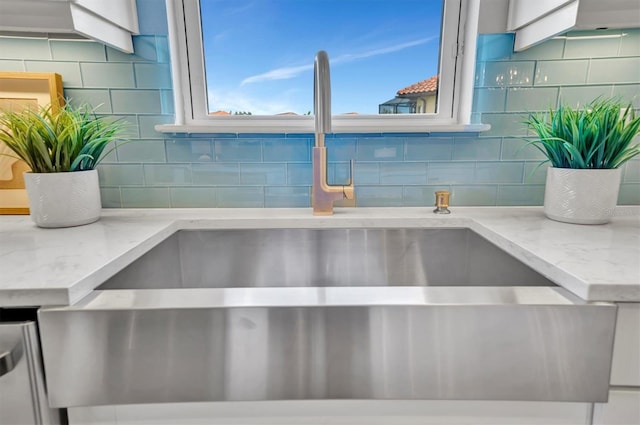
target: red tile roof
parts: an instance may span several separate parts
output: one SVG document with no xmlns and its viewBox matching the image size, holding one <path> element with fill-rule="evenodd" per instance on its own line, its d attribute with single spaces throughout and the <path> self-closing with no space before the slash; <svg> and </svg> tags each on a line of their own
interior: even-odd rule
<svg viewBox="0 0 640 425">
<path fill-rule="evenodd" d="M 427 93 L 436 92 L 438 87 L 438 76 L 434 76 L 427 79 L 411 85 L 397 91 L 397 95 L 402 95 L 423 93 Z"/>
<path fill-rule="evenodd" d="M 229 112 L 220 110 L 219 111 L 211 112 L 210 111 L 209 115 L 214 116 L 226 116 L 231 115 Z"/>
</svg>

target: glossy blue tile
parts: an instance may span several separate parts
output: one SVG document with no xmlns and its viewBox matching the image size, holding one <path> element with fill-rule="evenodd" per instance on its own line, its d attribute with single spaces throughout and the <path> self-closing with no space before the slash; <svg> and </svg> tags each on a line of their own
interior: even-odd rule
<svg viewBox="0 0 640 425">
<path fill-rule="evenodd" d="M 402 163 L 380 163 L 380 184 L 396 184 L 407 185 L 414 184 L 418 185 L 427 183 L 427 163 L 411 162 L 406 162 Z"/>
<path fill-rule="evenodd" d="M 98 169 L 100 184 L 104 186 L 140 186 L 144 184 L 143 166 L 140 164 L 135 165 L 131 164 L 101 164 L 96 168 Z"/>
<path fill-rule="evenodd" d="M 198 139 L 171 139 L 165 141 L 167 160 L 169 162 L 212 162 L 213 158 L 212 147 L 212 143 L 210 139 Z"/>
<path fill-rule="evenodd" d="M 162 109 L 160 97 L 160 92 L 157 90 L 132 90 L 116 89 L 110 91 L 112 106 L 114 113 L 124 114 L 128 113 L 147 114 L 154 114 L 161 113 Z"/>
<path fill-rule="evenodd" d="M 486 183 L 523 183 L 524 162 L 477 162 L 476 167 L 474 182 L 479 184 Z"/>
<path fill-rule="evenodd" d="M 539 206 L 543 204 L 545 185 L 510 185 L 508 186 L 500 186 L 498 190 L 498 205 L 511 206 Z"/>
<path fill-rule="evenodd" d="M 640 159 L 634 159 L 630 160 L 623 165 L 623 177 L 622 181 L 625 183 L 640 183 Z"/>
<path fill-rule="evenodd" d="M 403 206 L 402 190 L 402 186 L 383 186 L 356 186 L 355 190 L 355 194 L 358 206 L 363 207 L 380 207 Z"/>
<path fill-rule="evenodd" d="M 502 138 L 494 138 L 456 137 L 454 141 L 453 152 L 452 156 L 453 160 L 499 160 L 502 141 Z"/>
<path fill-rule="evenodd" d="M 107 89 L 96 90 L 88 89 L 73 89 L 69 88 L 64 90 L 64 95 L 67 100 L 67 102 L 75 106 L 86 105 L 90 105 L 93 111 L 99 114 L 109 114 L 112 112 L 110 95 Z"/>
<path fill-rule="evenodd" d="M 560 60 L 558 61 L 538 61 L 536 66 L 535 81 L 535 86 L 552 85 L 582 85 L 586 83 L 587 73 L 589 66 L 589 60 Z"/>
<path fill-rule="evenodd" d="M 637 58 L 626 57 L 624 58 L 598 59 L 591 60 L 587 82 L 596 84 L 603 83 L 638 83 L 640 74 L 640 60 Z"/>
<path fill-rule="evenodd" d="M 506 89 L 501 87 L 496 87 L 492 88 L 477 88 L 474 90 L 472 110 L 474 111 L 491 112 L 501 112 L 505 110 Z"/>
<path fill-rule="evenodd" d="M 283 187 L 275 186 L 265 187 L 265 207 L 286 208 L 301 207 L 303 208 L 310 207 L 310 188 L 306 186 L 301 186 L 293 187 L 289 186 Z"/>
<path fill-rule="evenodd" d="M 495 206 L 497 198 L 497 187 L 488 185 L 479 185 L 469 186 L 455 185 L 451 187 L 450 208 L 455 210 L 455 206 Z"/>
<path fill-rule="evenodd" d="M 105 62 L 106 58 L 105 48 L 104 44 L 98 42 L 85 40 L 50 40 L 49 43 L 53 60 L 78 62 L 81 61 Z"/>
<path fill-rule="evenodd" d="M 380 164 L 377 162 L 355 162 L 354 165 L 354 183 L 357 185 L 371 185 L 380 183 Z"/>
<path fill-rule="evenodd" d="M 191 166 L 187 164 L 144 164 L 144 168 L 145 182 L 147 186 L 173 186 L 178 185 L 183 186 L 192 184 L 192 177 Z"/>
<path fill-rule="evenodd" d="M 122 206 L 124 208 L 167 208 L 171 207 L 169 193 L 169 189 L 165 187 L 151 188 L 135 188 L 121 188 Z"/>
<path fill-rule="evenodd" d="M 304 162 L 311 161 L 311 152 L 310 154 L 311 141 L 306 138 L 283 138 L 279 139 L 264 139 L 262 143 L 264 152 L 264 162 Z"/>
<path fill-rule="evenodd" d="M 168 124 L 172 124 L 174 121 L 174 117 L 171 115 L 150 115 L 146 116 L 142 115 L 138 117 L 139 130 L 141 138 L 162 138 L 164 137 L 163 133 L 158 132 L 154 129 L 156 125 Z"/>
<path fill-rule="evenodd" d="M 262 160 L 262 147 L 260 139 L 214 139 L 214 155 L 215 161 L 225 162 L 223 161 L 244 161 L 257 162 Z"/>
<path fill-rule="evenodd" d="M 629 183 L 625 184 L 621 184 L 618 199 L 618 205 L 640 205 L 640 183 Z"/>
<path fill-rule="evenodd" d="M 327 153 L 328 161 L 348 161 L 356 158 L 356 137 L 341 137 L 339 138 L 334 138 L 326 140 Z"/>
<path fill-rule="evenodd" d="M 451 189 L 449 185 L 426 185 L 424 186 L 421 185 L 417 186 L 403 186 L 403 206 L 425 206 L 426 208 L 425 213 L 431 212 L 435 203 L 435 192 L 441 190 L 449 190 Z"/>
<path fill-rule="evenodd" d="M 228 207 L 237 208 L 241 207 L 250 208 L 259 208 L 265 206 L 264 199 L 264 187 L 259 187 L 246 186 L 244 187 L 221 187 L 217 189 L 217 203 L 218 207 Z"/>
<path fill-rule="evenodd" d="M 81 63 L 80 67 L 85 88 L 131 88 L 135 87 L 135 83 L 133 66 L 128 63 Z"/>
<path fill-rule="evenodd" d="M 63 87 L 68 88 L 83 88 L 83 81 L 80 70 L 80 64 L 73 62 L 36 61 L 27 60 L 25 63 L 25 69 L 29 72 L 54 72 L 62 75 Z M 88 86 L 84 86 L 84 87 L 91 88 Z"/>
<path fill-rule="evenodd" d="M 474 182 L 475 163 L 471 162 L 445 162 L 443 163 L 429 163 L 427 172 L 428 180 L 428 184 L 469 184 Z"/>
<path fill-rule="evenodd" d="M 139 139 L 137 140 L 126 143 L 119 144 L 117 148 L 118 157 L 118 161 L 122 163 L 131 162 L 162 163 L 166 162 L 165 145 L 163 140 L 143 140 Z"/>
<path fill-rule="evenodd" d="M 216 196 L 216 191 L 214 188 L 200 187 L 171 187 L 169 190 L 171 207 L 178 208 L 212 208 L 217 207 Z"/>
<path fill-rule="evenodd" d="M 312 163 L 288 163 L 287 166 L 287 185 L 303 185 L 308 186 L 312 184 Z"/>
<path fill-rule="evenodd" d="M 477 84 L 482 87 L 500 87 L 523 86 L 529 86 L 533 85 L 534 78 L 534 71 L 535 61 L 510 61 L 506 62 L 485 62 L 481 73 L 482 78 Z"/>
<path fill-rule="evenodd" d="M 101 187 L 100 192 L 102 207 L 105 208 L 122 208 L 122 202 L 119 188 L 105 187 Z"/>
<path fill-rule="evenodd" d="M 239 167 L 237 163 L 205 163 L 203 164 L 193 164 L 192 167 L 193 183 L 196 185 L 239 185 L 240 177 Z"/>
<path fill-rule="evenodd" d="M 514 43 L 514 35 L 509 33 L 503 34 L 484 34 L 478 35 L 477 46 L 476 61 L 506 60 L 510 58 L 513 51 Z"/>
<path fill-rule="evenodd" d="M 240 184 L 257 185 L 282 185 L 286 183 L 286 164 L 282 163 L 240 163 Z"/>
<path fill-rule="evenodd" d="M 43 38 L 33 38 L 27 37 L 23 38 L 19 37 L 6 37 L 0 36 L 0 55 L 5 59 L 18 59 L 23 60 L 28 59 L 51 60 L 51 56 L 48 39 Z"/>
<path fill-rule="evenodd" d="M 139 88 L 168 89 L 172 87 L 171 78 L 171 74 L 169 64 L 134 63 L 135 86 Z"/>
<path fill-rule="evenodd" d="M 404 138 L 365 138 L 357 140 L 356 152 L 358 161 L 402 161 L 404 158 Z"/>
<path fill-rule="evenodd" d="M 452 157 L 453 145 L 454 141 L 453 137 L 425 137 L 421 138 L 408 138 L 405 145 L 405 161 L 423 161 L 450 160 Z"/>
<path fill-rule="evenodd" d="M 558 92 L 558 88 L 542 87 L 534 88 L 512 88 L 508 89 L 507 94 L 506 111 L 511 112 L 521 112 L 546 111 L 557 106 Z"/>
</svg>

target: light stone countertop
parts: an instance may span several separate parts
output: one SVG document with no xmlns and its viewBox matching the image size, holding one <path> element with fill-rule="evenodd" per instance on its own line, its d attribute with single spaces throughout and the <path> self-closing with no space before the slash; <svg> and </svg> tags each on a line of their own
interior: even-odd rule
<svg viewBox="0 0 640 425">
<path fill-rule="evenodd" d="M 35 227 L 28 216 L 0 216 L 0 307 L 17 306 L 70 305 L 80 300 L 107 279 L 179 229 L 403 227 L 414 228 L 441 227 L 467 227 L 494 243 L 551 280 L 587 301 L 625 301 L 640 302 L 640 207 L 618 207 L 611 223 L 604 225 L 575 225 L 556 222 L 545 218 L 540 207 L 483 207 L 453 208 L 451 215 L 436 215 L 431 212 L 432 207 L 408 208 L 341 208 L 331 217 L 314 217 L 309 208 L 283 209 L 122 209 L 104 210 L 100 221 L 89 225 L 62 229 L 42 229 Z"/>
</svg>

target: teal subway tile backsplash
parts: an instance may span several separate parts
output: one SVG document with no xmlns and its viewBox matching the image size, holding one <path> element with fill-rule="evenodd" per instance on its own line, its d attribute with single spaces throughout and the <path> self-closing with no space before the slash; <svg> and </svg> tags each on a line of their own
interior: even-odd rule
<svg viewBox="0 0 640 425">
<path fill-rule="evenodd" d="M 515 160 L 538 160 L 542 161 L 547 158 L 534 146 L 530 144 L 525 140 L 521 138 L 512 138 L 508 137 L 503 139 L 501 151 L 501 159 L 510 161 Z"/>
<path fill-rule="evenodd" d="M 459 186 L 454 186 L 451 191 L 450 204 L 458 206 L 491 206 L 496 204 L 497 194 L 497 186 L 482 186 L 484 185 L 466 186 L 461 185 Z"/>
<path fill-rule="evenodd" d="M 104 62 L 106 59 L 105 46 L 101 44 L 90 41 L 70 40 L 50 40 L 50 46 L 52 59 L 55 61 L 67 61 L 76 62 L 81 61 Z"/>
<path fill-rule="evenodd" d="M 307 186 L 312 184 L 312 163 L 288 163 L 287 166 L 287 185 L 294 186 L 305 185 Z"/>
<path fill-rule="evenodd" d="M 515 206 L 528 206 L 541 205 L 544 199 L 544 184 L 539 185 L 528 185 L 524 186 L 520 185 L 514 185 L 500 186 L 498 189 L 498 194 L 497 203 L 500 205 Z"/>
<path fill-rule="evenodd" d="M 227 207 L 256 208 L 264 207 L 264 187 L 258 186 L 244 186 L 240 187 L 222 187 L 217 189 L 217 200 L 218 207 Z"/>
<path fill-rule="evenodd" d="M 428 163 L 428 184 L 472 184 L 474 181 L 475 163 L 471 162 L 453 162 L 437 163 Z"/>
<path fill-rule="evenodd" d="M 284 185 L 286 182 L 286 163 L 240 163 L 240 184 L 253 185 L 263 185 L 267 186 L 274 185 Z"/>
<path fill-rule="evenodd" d="M 546 111 L 557 106 L 558 92 L 558 88 L 542 87 L 536 87 L 534 88 L 510 88 L 507 92 L 506 110 L 510 112 L 529 111 Z"/>
<path fill-rule="evenodd" d="M 577 38 L 567 38 L 565 46 L 564 58 L 597 58 L 614 57 L 618 55 L 621 39 L 619 38 L 599 38 L 585 39 Z M 613 36 L 618 35 L 622 32 L 619 30 L 602 30 L 600 35 L 605 36 Z M 578 36 L 589 33 L 576 32 L 575 35 Z"/>
<path fill-rule="evenodd" d="M 572 107 L 583 107 L 598 97 L 601 96 L 609 97 L 614 95 L 612 90 L 614 90 L 612 85 L 597 85 L 593 86 L 572 86 L 560 87 L 559 96 L 559 101 Z"/>
<path fill-rule="evenodd" d="M 265 188 L 264 199 L 265 207 L 310 207 L 310 200 L 311 194 L 309 186 L 270 186 Z"/>
<path fill-rule="evenodd" d="M 333 184 L 346 184 L 350 174 L 350 162 L 353 158 L 355 190 L 358 206 L 417 206 L 429 213 L 433 208 L 435 190 L 451 190 L 451 207 L 466 205 L 542 205 L 547 165 L 538 166 L 544 158 L 534 147 L 524 147 L 526 113 L 556 105 L 559 100 L 575 106 L 582 105 L 600 95 L 618 95 L 640 109 L 640 30 L 612 30 L 624 35 L 614 41 L 594 42 L 556 38 L 516 54 L 512 50 L 513 34 L 479 35 L 473 107 L 474 118 L 493 127 L 484 133 L 395 133 L 331 134 L 327 136 L 329 182 Z M 155 131 L 155 125 L 174 123 L 174 109 L 164 3 L 156 0 L 137 0 L 141 35 L 133 37 L 135 54 L 125 54 L 96 42 L 84 40 L 54 40 L 0 36 L 0 70 L 58 72 L 63 76 L 66 97 L 74 103 L 86 102 L 98 108 L 99 115 L 128 121 L 127 137 L 132 143 L 121 144 L 98 166 L 104 207 L 309 207 L 312 176 L 311 156 L 314 134 L 165 134 Z M 622 204 L 640 204 L 640 158 L 626 165 L 618 202 Z"/>
<path fill-rule="evenodd" d="M 0 70 L 5 71 L 17 72 L 21 72 L 25 71 L 25 66 L 24 61 L 20 60 L 8 60 L 0 59 Z"/>
<path fill-rule="evenodd" d="M 452 141 L 452 137 L 412 137 L 407 139 L 405 146 L 405 161 L 426 161 L 447 160 L 451 160 L 453 147 Z"/>
<path fill-rule="evenodd" d="M 513 162 L 477 162 L 474 179 L 474 183 L 523 183 L 523 175 L 524 165 L 521 161 Z"/>
<path fill-rule="evenodd" d="M 160 91 L 156 90 L 137 90 L 115 89 L 111 91 L 111 100 L 114 113 L 123 114 L 133 113 L 148 114 L 152 114 L 161 113 Z"/>
<path fill-rule="evenodd" d="M 118 156 L 121 163 L 133 162 L 138 163 L 146 162 L 149 163 L 163 163 L 167 162 L 165 151 L 165 145 L 163 140 L 143 140 L 139 139 L 134 142 L 120 143 L 117 148 Z"/>
<path fill-rule="evenodd" d="M 262 144 L 260 139 L 214 139 L 214 157 L 216 161 L 234 161 L 238 162 L 245 161 L 253 162 L 262 161 Z"/>
<path fill-rule="evenodd" d="M 627 29 L 621 30 L 622 36 L 620 41 L 621 41 L 619 56 L 622 57 L 628 56 L 635 57 L 640 56 L 640 28 L 633 29 Z"/>
<path fill-rule="evenodd" d="M 400 161 L 404 160 L 404 139 L 395 137 L 383 138 L 373 138 L 369 137 L 367 138 L 358 139 L 356 152 L 357 160 L 360 161 Z"/>
<path fill-rule="evenodd" d="M 167 208 L 171 207 L 169 192 L 169 188 L 164 187 L 160 188 L 152 188 L 148 187 L 132 188 L 123 187 L 121 190 L 122 208 Z"/>
<path fill-rule="evenodd" d="M 142 164 L 102 164 L 97 167 L 99 174 L 100 184 L 104 186 L 144 186 L 144 177 Z"/>
<path fill-rule="evenodd" d="M 193 183 L 196 185 L 207 185 L 211 186 L 228 185 L 238 185 L 240 182 L 240 176 L 239 165 L 236 163 L 207 163 L 205 164 L 193 164 L 192 167 Z"/>
<path fill-rule="evenodd" d="M 590 84 L 613 83 L 637 83 L 640 77 L 640 62 L 635 58 L 612 58 L 608 59 L 593 59 L 589 70 L 588 81 Z"/>
<path fill-rule="evenodd" d="M 216 197 L 216 191 L 214 188 L 204 187 L 170 187 L 169 190 L 170 201 L 171 207 L 178 208 L 212 208 L 217 206 Z"/>
<path fill-rule="evenodd" d="M 100 191 L 102 206 L 105 208 L 122 208 L 122 204 L 120 191 L 120 187 L 101 187 Z"/>
<path fill-rule="evenodd" d="M 111 101 L 109 91 L 106 89 L 65 89 L 65 97 L 70 104 L 77 106 L 85 104 L 90 106 L 95 113 L 102 114 L 111 114 L 112 112 Z"/>
<path fill-rule="evenodd" d="M 618 199 L 618 205 L 640 205 L 640 195 L 639 184 L 626 184 L 622 183 L 620 189 Z"/>
<path fill-rule="evenodd" d="M 480 138 L 476 137 L 456 137 L 453 145 L 452 160 L 499 160 L 500 158 L 502 139 L 498 137 L 484 137 Z"/>
<path fill-rule="evenodd" d="M 394 206 L 403 206 L 403 194 L 400 186 L 378 185 L 376 186 L 356 186 L 355 190 L 355 194 L 357 201 L 357 205 L 362 207 L 379 206 L 387 207 Z"/>
<path fill-rule="evenodd" d="M 264 158 L 264 162 L 300 162 L 311 161 L 311 143 L 310 139 L 269 138 L 262 141 Z"/>
<path fill-rule="evenodd" d="M 81 63 L 80 66 L 85 87 L 116 88 L 131 88 L 135 87 L 135 82 L 133 68 L 132 64 L 124 63 Z"/>
<path fill-rule="evenodd" d="M 136 63 L 132 66 L 134 67 L 135 81 L 136 87 L 141 88 L 145 88 L 166 89 L 171 88 L 171 76 L 169 64 L 141 63 Z"/>
<path fill-rule="evenodd" d="M 54 72 L 62 75 L 63 85 L 66 88 L 78 88 L 83 87 L 83 81 L 81 75 L 79 63 L 71 62 L 41 61 L 27 60 L 25 63 L 25 69 L 29 72 Z"/>
<path fill-rule="evenodd" d="M 535 61 L 502 61 L 500 62 L 486 62 L 482 71 L 483 79 L 477 83 L 479 87 L 501 87 L 524 86 L 529 86 L 533 85 Z"/>
<path fill-rule="evenodd" d="M 427 183 L 427 163 L 422 163 L 418 162 L 414 163 L 410 162 L 405 162 L 397 163 L 384 163 L 380 164 L 380 184 L 387 184 L 416 185 Z"/>
<path fill-rule="evenodd" d="M 5 59 L 19 59 L 24 60 L 35 59 L 45 61 L 51 60 L 52 58 L 48 39 L 42 38 L 32 38 L 10 37 L 0 37 L 0 55 Z"/>
<path fill-rule="evenodd" d="M 584 85 L 587 78 L 587 72 L 589 68 L 589 60 L 563 60 L 559 61 L 538 61 L 535 76 L 535 86 L 552 85 Z"/>
<path fill-rule="evenodd" d="M 191 166 L 187 164 L 144 164 L 144 172 L 145 182 L 147 186 L 168 186 L 181 185 L 179 186 L 190 185 L 192 182 L 192 173 Z"/>
<path fill-rule="evenodd" d="M 190 139 L 175 139 L 167 140 L 163 143 L 166 148 L 166 156 L 168 162 L 211 162 L 213 159 L 213 152 L 212 141 L 209 139 Z"/>
</svg>

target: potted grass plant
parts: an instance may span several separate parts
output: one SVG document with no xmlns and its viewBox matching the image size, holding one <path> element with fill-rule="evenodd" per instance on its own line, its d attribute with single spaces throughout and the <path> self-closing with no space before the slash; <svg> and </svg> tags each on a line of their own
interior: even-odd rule
<svg viewBox="0 0 640 425">
<path fill-rule="evenodd" d="M 16 157 L 23 160 L 32 170 L 24 174 L 25 185 L 29 202 L 30 216 L 38 227 L 66 227 L 82 225 L 97 221 L 100 217 L 101 203 L 98 176 L 96 167 L 106 153 L 104 148 L 119 137 L 124 128 L 124 123 L 97 116 L 89 105 L 73 106 L 68 103 L 60 108 L 49 106 L 18 111 L 7 111 L 0 114 L 0 141 L 4 142 Z"/>
<path fill-rule="evenodd" d="M 624 104 L 618 99 L 599 97 L 584 107 L 575 109 L 561 104 L 558 108 L 547 113 L 530 114 L 529 119 L 525 122 L 538 138 L 528 141 L 544 154 L 551 166 L 547 172 L 544 201 L 544 212 L 547 217 L 558 221 L 581 224 L 604 224 L 610 220 L 616 205 L 621 181 L 621 165 L 640 154 L 640 144 L 635 138 L 640 132 L 640 120 L 631 104 Z"/>
</svg>

